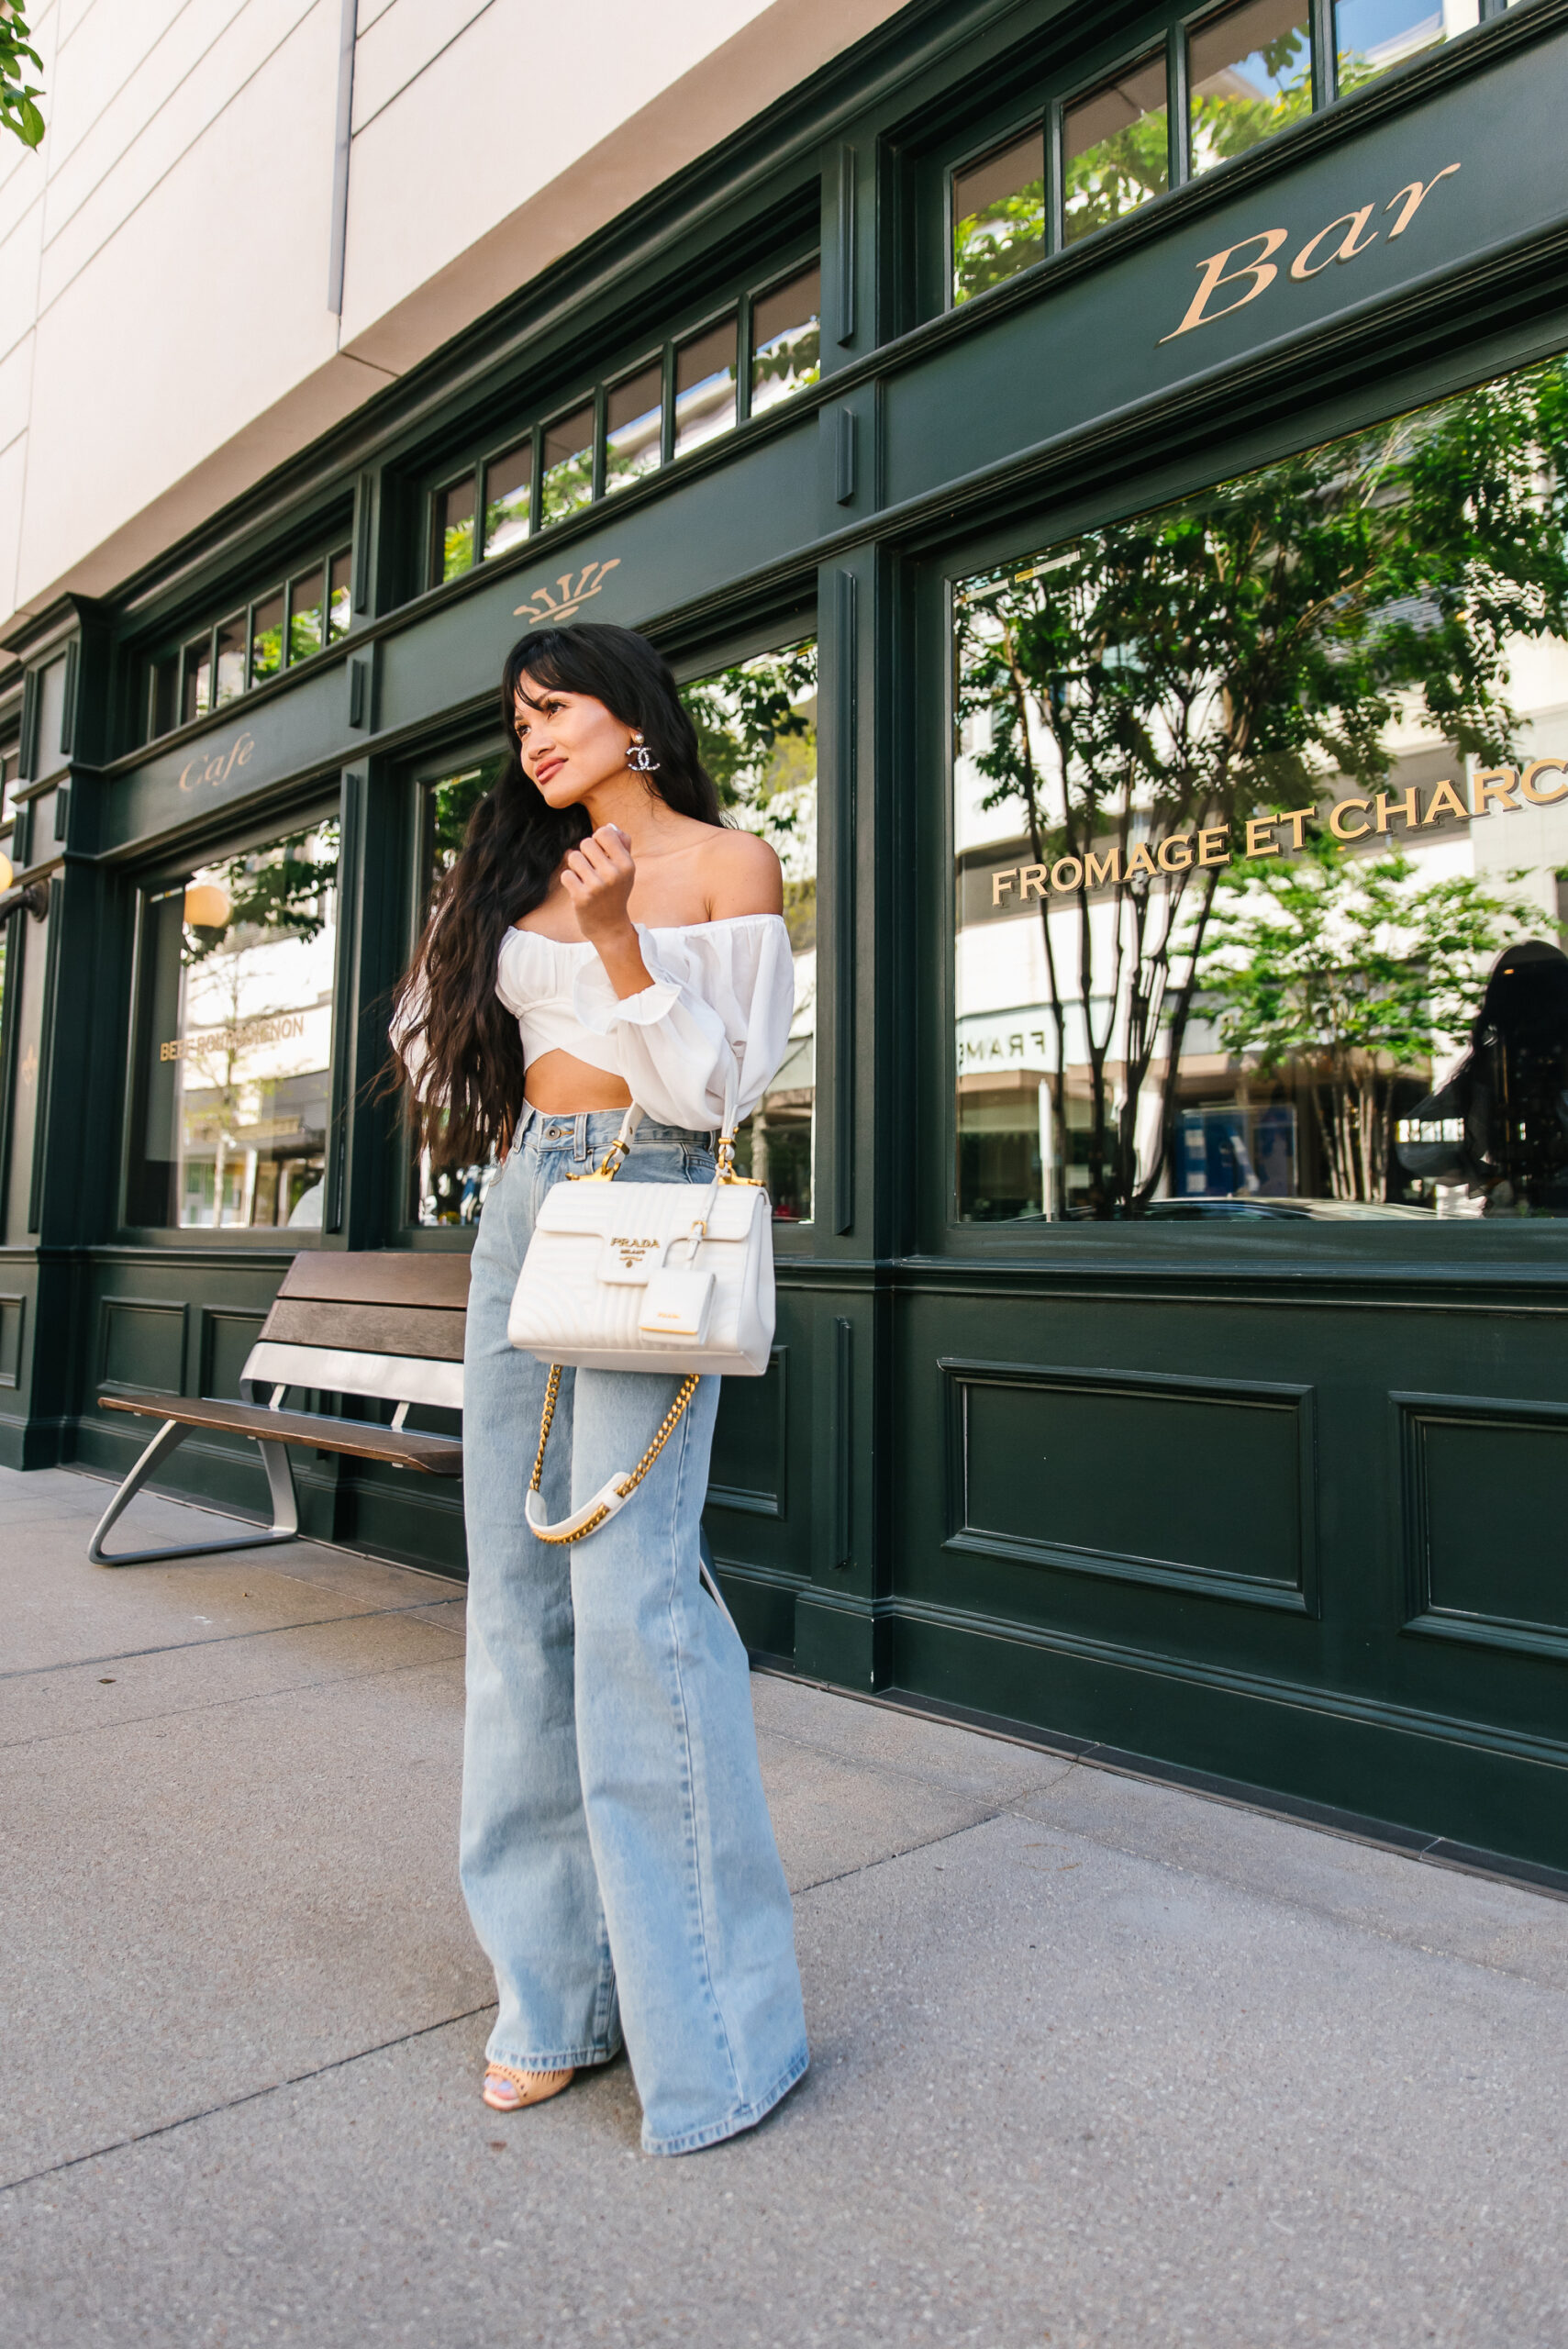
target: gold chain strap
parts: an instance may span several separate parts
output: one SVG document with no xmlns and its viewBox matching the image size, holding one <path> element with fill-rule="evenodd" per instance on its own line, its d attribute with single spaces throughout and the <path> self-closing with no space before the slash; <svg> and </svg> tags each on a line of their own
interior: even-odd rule
<svg viewBox="0 0 1568 2349">
<path fill-rule="evenodd" d="M 699 1384 L 699 1373 L 686 1374 L 675 1400 L 636 1468 L 617 1489 L 624 1499 L 643 1481 L 678 1423 Z M 559 1393 L 562 1364 L 551 1364 L 541 1420 L 540 1437 L 528 1491 L 540 1491 L 544 1458 Z M 598 1529 L 611 1512 L 603 1507 L 583 1525 L 569 1532 L 543 1531 L 533 1526 L 536 1538 L 556 1544 L 567 1544 L 581 1541 Z"/>
</svg>

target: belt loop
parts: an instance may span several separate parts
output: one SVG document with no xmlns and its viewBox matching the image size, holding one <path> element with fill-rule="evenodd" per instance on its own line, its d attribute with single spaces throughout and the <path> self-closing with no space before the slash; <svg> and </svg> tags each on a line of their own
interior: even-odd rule
<svg viewBox="0 0 1568 2349">
<path fill-rule="evenodd" d="M 584 1111 L 574 1115 L 573 1138 L 574 1158 L 580 1162 L 588 1156 L 588 1135 L 589 1115 Z"/>
</svg>

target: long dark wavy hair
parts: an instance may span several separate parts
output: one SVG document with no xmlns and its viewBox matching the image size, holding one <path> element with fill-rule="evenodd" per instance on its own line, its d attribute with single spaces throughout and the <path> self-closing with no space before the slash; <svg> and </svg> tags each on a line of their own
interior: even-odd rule
<svg viewBox="0 0 1568 2349">
<path fill-rule="evenodd" d="M 418 1136 L 444 1163 L 483 1163 L 493 1148 L 504 1148 L 522 1100 L 525 1065 L 517 1022 L 496 996 L 497 960 L 506 929 L 542 902 L 563 857 L 591 829 L 585 807 L 551 808 L 524 769 L 515 721 L 517 682 L 596 697 L 622 724 L 640 731 L 658 769 L 645 782 L 673 811 L 717 827 L 722 822 L 716 786 L 702 764 L 695 733 L 666 662 L 643 636 L 617 626 L 581 623 L 535 630 L 513 646 L 502 669 L 501 703 L 509 756 L 497 784 L 473 812 L 461 853 L 435 893 L 425 929 L 397 993 L 393 1030 L 399 1080 L 408 1087 Z"/>
</svg>

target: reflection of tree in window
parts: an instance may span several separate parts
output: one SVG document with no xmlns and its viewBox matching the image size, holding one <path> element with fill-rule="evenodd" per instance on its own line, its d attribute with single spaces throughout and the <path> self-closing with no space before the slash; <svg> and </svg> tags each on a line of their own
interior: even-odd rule
<svg viewBox="0 0 1568 2349">
<path fill-rule="evenodd" d="M 1189 1040 L 1229 1010 L 1237 1046 L 1262 1014 L 1243 1005 L 1247 981 L 1223 978 L 1225 941 L 1264 945 L 1268 925 L 1310 913 L 1262 858 L 1230 869 L 1223 911 L 1215 903 L 1223 866 L 1196 861 L 1190 841 L 1202 826 L 1239 857 L 1247 817 L 1309 809 L 1346 790 L 1373 795 L 1387 786 L 1402 832 L 1396 768 L 1401 732 L 1448 744 L 1462 790 L 1466 757 L 1488 767 L 1518 760 L 1523 723 L 1510 698 L 1513 647 L 1532 640 L 1559 662 L 1568 616 L 1568 366 L 1555 359 L 1088 537 L 1034 563 L 970 581 L 957 601 L 962 753 L 987 810 L 1010 812 L 1021 860 L 1063 879 L 1024 909 L 1039 922 L 1045 1048 L 1039 1158 L 1056 1172 L 1077 1165 L 1074 1210 L 1102 1217 L 1145 1211 L 1169 1179 Z M 1323 1097 L 1329 1196 L 1363 1198 L 1387 1158 L 1387 1142 L 1353 1140 L 1365 1107 L 1344 1073 Z M 1484 886 L 1468 904 L 1435 896 L 1405 918 L 1396 958 L 1431 954 L 1439 917 L 1475 922 L 1472 961 L 1504 918 Z M 1347 957 L 1380 887 L 1358 863 L 1329 930 Z M 1429 977 L 1425 1014 L 1411 1012 L 1407 981 L 1389 1034 L 1425 1016 L 1429 1052 L 1453 1011 Z M 1404 1063 L 1386 1040 L 1364 1044 L 1385 1075 Z M 1261 894 L 1244 914 L 1228 894 L 1240 879 Z M 1330 864 L 1289 886 L 1327 888 Z M 1160 869 L 1159 852 L 1180 835 L 1189 844 Z M 1384 1116 L 1391 1102 L 1386 1083 L 1367 1097 Z M 1418 854 L 1446 836 L 1420 829 Z M 1326 1027 L 1314 1050 L 1336 1049 Z M 1200 973 L 1214 1003 L 1198 1004 Z"/>
<path fill-rule="evenodd" d="M 1312 101 L 1309 11 L 1305 0 L 1247 0 L 1247 4 L 1196 27 L 1188 37 L 1192 167 L 1195 174 L 1249 150 L 1310 113 Z"/>
<path fill-rule="evenodd" d="M 1063 237 L 1068 244 L 1122 217 L 1169 188 L 1165 57 L 1162 50 L 1129 68 L 1064 110 L 1062 133 L 1063 169 Z"/>
<path fill-rule="evenodd" d="M 795 956 L 796 1004 L 788 1052 L 760 1108 L 740 1130 L 737 1156 L 741 1168 L 767 1183 L 779 1219 L 804 1219 L 811 1215 L 815 1068 L 817 926 L 817 646 L 813 641 L 747 660 L 683 688 L 682 698 L 695 726 L 704 763 L 714 778 L 727 819 L 771 840 L 784 868 L 784 917 Z"/>
<path fill-rule="evenodd" d="M 751 310 L 751 411 L 753 416 L 818 380 L 820 351 L 820 269 L 816 265 L 756 300 Z"/>
<path fill-rule="evenodd" d="M 339 828 L 334 818 L 265 847 L 219 861 L 195 874 L 183 892 L 179 1021 L 182 1183 L 177 1210 L 182 1224 L 287 1224 L 322 1182 L 331 997 L 330 936 L 334 923 Z"/>
<path fill-rule="evenodd" d="M 1407 60 L 1479 23 L 1479 0 L 1336 0 L 1334 11 L 1338 87 L 1341 95 L 1363 85 Z"/>
<path fill-rule="evenodd" d="M 953 303 L 968 300 L 1042 259 L 1045 249 L 1044 132 L 1037 126 L 1020 138 L 952 176 Z"/>
<path fill-rule="evenodd" d="M 1295 1088 L 1316 1120 L 1331 1197 L 1371 1203 L 1387 1197 L 1393 1075 L 1428 1067 L 1434 1036 L 1464 1032 L 1497 952 L 1531 917 L 1516 897 L 1489 890 L 1472 874 L 1459 874 L 1420 884 L 1415 861 L 1399 852 L 1372 859 L 1353 856 L 1324 833 L 1313 833 L 1303 854 L 1281 863 L 1225 868 L 1195 977 L 1195 989 L 1229 1052 L 1247 1056 L 1266 1077 L 1295 1068 Z"/>
<path fill-rule="evenodd" d="M 593 492 L 595 412 L 591 404 L 547 428 L 543 437 L 541 488 L 541 518 L 544 524 L 558 520 L 589 504 Z"/>
</svg>

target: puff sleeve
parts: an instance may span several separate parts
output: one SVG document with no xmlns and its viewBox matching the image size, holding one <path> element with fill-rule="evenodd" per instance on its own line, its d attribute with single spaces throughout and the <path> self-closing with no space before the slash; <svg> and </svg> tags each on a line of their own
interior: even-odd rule
<svg viewBox="0 0 1568 2349">
<path fill-rule="evenodd" d="M 794 964 L 788 931 L 781 916 L 762 914 L 660 932 L 637 925 L 642 958 L 653 983 L 638 994 L 618 999 L 596 954 L 585 958 L 573 981 L 573 1014 L 590 1033 L 612 1039 L 621 1071 L 639 1106 L 652 1119 L 692 1129 L 730 1131 L 754 1108 L 786 1054 L 795 1001 Z"/>
</svg>

